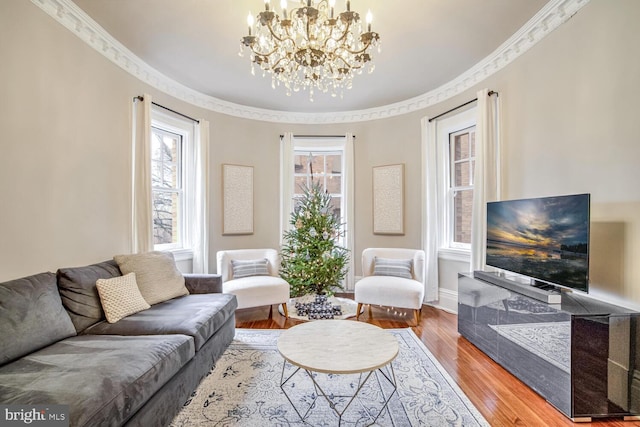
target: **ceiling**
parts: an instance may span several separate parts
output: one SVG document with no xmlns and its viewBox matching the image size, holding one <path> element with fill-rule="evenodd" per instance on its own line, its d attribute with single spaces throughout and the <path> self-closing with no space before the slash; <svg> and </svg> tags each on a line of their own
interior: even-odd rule
<svg viewBox="0 0 640 427">
<path fill-rule="evenodd" d="M 306 91 L 287 96 L 283 87 L 271 88 L 271 76 L 251 75 L 249 57 L 239 57 L 240 39 L 246 32 L 246 17 L 249 12 L 256 14 L 264 8 L 264 0 L 74 0 L 77 5 L 112 36 L 149 65 L 166 76 L 202 94 L 235 104 L 269 110 L 306 113 L 365 110 L 404 101 L 431 91 L 461 75 L 493 52 L 522 27 L 546 4 L 548 0 L 351 0 L 351 8 L 364 16 L 369 8 L 373 14 L 373 30 L 381 34 L 382 52 L 373 51 L 374 73 L 354 76 L 353 89 L 345 90 L 342 98 L 316 92 L 313 102 Z M 342 11 L 345 7 L 345 0 L 337 0 L 336 9 Z M 272 0 L 278 11 L 280 1 Z"/>
</svg>

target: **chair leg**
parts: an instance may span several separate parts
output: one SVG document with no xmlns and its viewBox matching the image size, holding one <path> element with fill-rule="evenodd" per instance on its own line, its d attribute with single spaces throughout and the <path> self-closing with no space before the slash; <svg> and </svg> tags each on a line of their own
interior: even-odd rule
<svg viewBox="0 0 640 427">
<path fill-rule="evenodd" d="M 420 309 L 416 309 L 415 311 L 414 309 L 414 318 L 416 326 L 418 326 L 420 322 L 421 312 L 421 310 Z"/>
<path fill-rule="evenodd" d="M 283 312 L 286 319 L 287 318 L 289 317 L 288 312 L 287 304 L 286 303 L 282 303 Z"/>
<path fill-rule="evenodd" d="M 359 320 L 359 318 L 362 306 L 362 303 L 358 303 L 357 305 L 356 320 Z"/>
<path fill-rule="evenodd" d="M 268 319 L 272 319 L 272 317 L 273 305 L 270 305 L 269 308 L 269 312 Z"/>
</svg>

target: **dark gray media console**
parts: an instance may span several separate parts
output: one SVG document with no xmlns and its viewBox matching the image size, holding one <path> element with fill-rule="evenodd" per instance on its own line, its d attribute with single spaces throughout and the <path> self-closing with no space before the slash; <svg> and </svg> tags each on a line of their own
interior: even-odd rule
<svg viewBox="0 0 640 427">
<path fill-rule="evenodd" d="M 640 330 L 638 323 L 640 313 L 570 292 L 562 292 L 561 304 L 549 304 L 519 292 L 519 287 L 506 287 L 479 278 L 470 273 L 458 275 L 458 330 L 461 335 L 534 390 L 565 415 L 575 421 L 589 421 L 593 418 L 618 417 L 640 420 Z"/>
</svg>

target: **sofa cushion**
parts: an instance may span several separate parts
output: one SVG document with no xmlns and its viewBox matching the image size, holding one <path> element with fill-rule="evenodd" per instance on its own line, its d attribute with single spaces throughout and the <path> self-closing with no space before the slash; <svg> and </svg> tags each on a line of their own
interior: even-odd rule
<svg viewBox="0 0 640 427">
<path fill-rule="evenodd" d="M 64 305 L 78 333 L 90 326 L 104 319 L 105 317 L 96 287 L 96 281 L 99 279 L 106 279 L 122 275 L 115 261 L 110 260 L 103 262 L 87 266 L 68 268 L 60 268 L 57 273 L 59 291 Z"/>
<path fill-rule="evenodd" d="M 140 293 L 136 281 L 135 273 L 130 273 L 123 276 L 116 277 L 109 279 L 98 279 L 96 285 L 107 321 L 110 323 L 114 323 L 125 317 L 143 310 L 150 308 L 150 306 L 144 299 Z"/>
<path fill-rule="evenodd" d="M 76 331 L 72 322 L 61 302 L 57 287 L 55 274 L 48 272 L 6 282 L 0 284 L 0 366 L 4 364 L 70 336 L 76 335 Z"/>
<path fill-rule="evenodd" d="M 233 315 L 237 306 L 236 298 L 232 295 L 224 294 L 197 294 L 173 299 L 154 305 L 149 309 L 124 318 L 116 323 L 101 322 L 85 330 L 85 334 L 138 335 L 184 334 L 194 337 L 196 351 Z"/>
<path fill-rule="evenodd" d="M 157 391 L 181 369 L 195 355 L 192 338 L 182 335 L 149 336 L 139 337 L 105 336 L 75 336 L 61 341 L 0 368 L 0 401 L 4 404 L 70 404 L 70 426 L 122 425 Z"/>
<path fill-rule="evenodd" d="M 132 272 L 136 273 L 136 280 L 141 293 L 145 300 L 152 305 L 174 298 L 185 295 L 189 293 L 185 285 L 185 281 L 183 276 L 177 268 L 173 254 L 169 252 L 152 251 L 151 252 L 127 255 L 117 255 L 113 258 L 118 264 L 122 274 L 127 274 Z"/>
</svg>

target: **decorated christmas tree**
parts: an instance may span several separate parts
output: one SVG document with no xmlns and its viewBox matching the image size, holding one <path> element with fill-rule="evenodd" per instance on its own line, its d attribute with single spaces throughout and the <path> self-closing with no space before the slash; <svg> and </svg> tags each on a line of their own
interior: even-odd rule
<svg viewBox="0 0 640 427">
<path fill-rule="evenodd" d="M 349 254 L 347 249 L 338 245 L 338 238 L 344 235 L 340 221 L 331 210 L 331 195 L 324 191 L 319 184 L 312 183 L 310 187 L 303 187 L 303 197 L 298 200 L 290 219 L 291 229 L 283 234 L 284 243 L 281 253 L 281 263 L 280 276 L 289 282 L 292 297 L 297 297 L 309 294 L 332 295 L 336 290 L 343 289 L 342 282 L 346 274 Z"/>
</svg>

